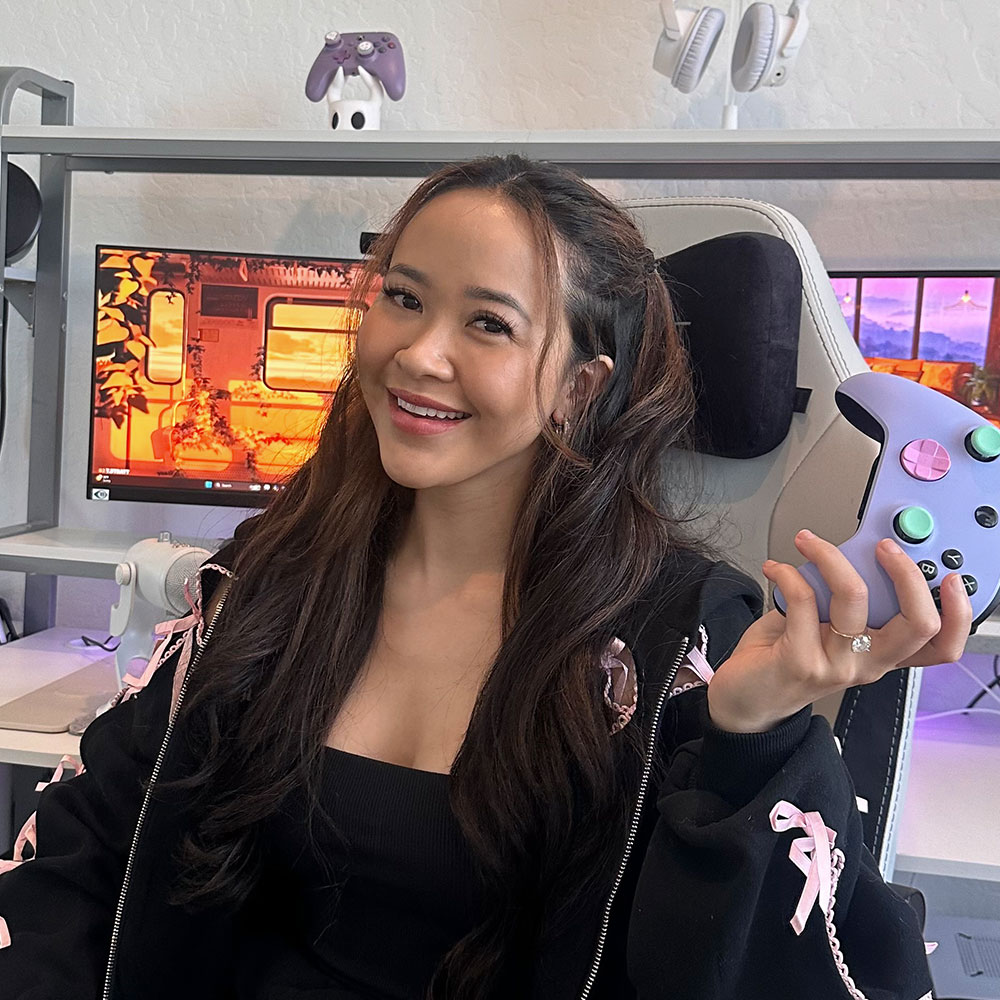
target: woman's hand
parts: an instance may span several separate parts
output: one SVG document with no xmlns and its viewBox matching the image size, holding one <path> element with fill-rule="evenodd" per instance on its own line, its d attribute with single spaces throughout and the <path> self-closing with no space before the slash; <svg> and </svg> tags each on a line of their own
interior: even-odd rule
<svg viewBox="0 0 1000 1000">
<path fill-rule="evenodd" d="M 844 634 L 870 633 L 872 640 L 870 652 L 853 653 L 850 641 L 819 622 L 814 591 L 795 566 L 769 561 L 763 565 L 765 576 L 780 587 L 786 602 L 786 616 L 773 609 L 748 627 L 730 657 L 717 669 L 707 691 L 709 714 L 715 726 L 733 732 L 764 732 L 822 697 L 856 685 L 872 683 L 899 666 L 925 666 L 955 661 L 962 655 L 971 628 L 972 609 L 959 573 L 948 574 L 940 588 L 942 611 L 939 615 L 924 575 L 914 561 L 889 538 L 876 545 L 877 559 L 893 581 L 901 611 L 880 629 L 867 629 L 868 599 L 866 583 L 835 545 L 804 530 L 795 537 L 796 547 L 815 565 L 831 590 L 830 623 Z"/>
</svg>

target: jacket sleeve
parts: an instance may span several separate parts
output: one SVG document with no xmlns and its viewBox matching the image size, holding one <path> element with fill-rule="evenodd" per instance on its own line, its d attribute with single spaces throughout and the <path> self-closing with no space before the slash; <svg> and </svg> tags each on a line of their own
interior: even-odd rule
<svg viewBox="0 0 1000 1000">
<path fill-rule="evenodd" d="M 100 995 L 116 907 L 145 790 L 168 723 L 173 675 L 179 655 L 176 651 L 164 659 L 143 688 L 97 717 L 84 731 L 79 748 L 85 770 L 71 780 L 54 782 L 43 789 L 35 812 L 35 855 L 0 875 L 0 932 L 5 931 L 0 946 L 0 1000 L 92 1000 Z"/>
<path fill-rule="evenodd" d="M 642 864 L 632 905 L 627 948 L 628 975 L 640 1000 L 930 1000 L 932 985 L 918 919 L 913 910 L 885 884 L 863 840 L 854 787 L 825 717 L 813 716 L 808 706 L 767 733 L 735 734 L 716 729 L 708 714 L 705 686 L 676 696 L 665 718 L 664 740 L 674 740 L 665 777 L 657 793 L 657 818 Z M 702 620 L 710 637 L 708 660 L 715 669 L 726 657 L 761 610 L 760 590 L 747 576 L 742 594 L 731 582 L 741 575 L 725 564 L 716 564 L 706 585 Z M 722 585 L 713 588 L 713 573 Z"/>
<path fill-rule="evenodd" d="M 85 770 L 78 777 L 48 785 L 40 794 L 35 819 L 36 839 L 34 856 L 0 876 L 0 914 L 7 926 L 10 944 L 0 950 L 0 1000 L 94 1000 L 99 994 L 108 952 L 114 913 L 144 792 L 166 726 L 171 680 L 167 663 L 141 692 L 100 715 L 86 729 L 81 739 L 81 755 Z"/>
</svg>

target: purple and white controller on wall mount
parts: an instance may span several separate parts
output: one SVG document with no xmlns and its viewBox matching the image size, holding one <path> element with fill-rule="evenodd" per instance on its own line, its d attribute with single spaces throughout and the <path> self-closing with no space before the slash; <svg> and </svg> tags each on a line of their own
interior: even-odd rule
<svg viewBox="0 0 1000 1000">
<path fill-rule="evenodd" d="M 869 628 L 881 628 L 900 611 L 892 579 L 877 561 L 874 547 L 884 537 L 893 537 L 922 570 L 940 611 L 940 583 L 949 572 L 960 571 L 973 608 L 973 631 L 1000 603 L 1000 430 L 958 401 L 919 383 L 890 373 L 862 372 L 843 381 L 834 394 L 839 409 L 853 426 L 883 446 L 873 466 L 859 512 L 858 532 L 838 547 L 866 582 L 869 595 Z M 829 622 L 830 589 L 812 562 L 797 567 L 815 591 L 820 621 Z M 787 605 L 777 585 L 773 590 L 774 606 L 784 615 Z"/>
<path fill-rule="evenodd" d="M 324 47 L 314 61 L 307 77 L 305 92 L 309 101 L 318 102 L 327 97 L 331 111 L 331 125 L 336 130 L 352 129 L 357 130 L 379 128 L 383 92 L 397 102 L 405 92 L 405 66 L 401 44 L 396 36 L 390 32 L 339 33 L 334 31 L 326 34 Z M 369 87 L 368 101 L 343 99 L 343 87 L 346 77 L 360 76 Z"/>
</svg>

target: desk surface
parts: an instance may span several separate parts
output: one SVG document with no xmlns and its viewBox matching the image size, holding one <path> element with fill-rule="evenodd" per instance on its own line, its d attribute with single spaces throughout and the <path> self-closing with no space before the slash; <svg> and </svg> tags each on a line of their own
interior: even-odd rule
<svg viewBox="0 0 1000 1000">
<path fill-rule="evenodd" d="M 81 626 L 49 629 L 0 646 L 0 704 L 5 704 L 62 678 L 89 664 L 108 656 L 107 652 L 97 647 L 88 647 L 79 643 L 79 637 L 84 634 L 103 640 L 107 635 L 106 629 Z M 80 738 L 67 732 L 45 733 L 0 728 L 0 763 L 55 767 L 63 755 L 68 754 L 79 759 Z"/>
<path fill-rule="evenodd" d="M 895 865 L 897 870 L 1000 882 L 1000 774 L 1000 716 L 968 714 L 916 722 L 912 746 L 909 779 L 899 827 Z"/>
<path fill-rule="evenodd" d="M 63 755 L 69 755 L 80 761 L 80 737 L 65 733 L 48 734 L 10 730 L 0 730 L 0 764 L 13 764 L 37 767 L 56 767 Z"/>
</svg>

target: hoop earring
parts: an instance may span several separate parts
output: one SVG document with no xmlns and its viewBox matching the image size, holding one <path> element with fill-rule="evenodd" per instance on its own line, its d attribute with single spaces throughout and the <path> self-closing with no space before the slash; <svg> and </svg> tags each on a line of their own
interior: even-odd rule
<svg viewBox="0 0 1000 1000">
<path fill-rule="evenodd" d="M 564 440 L 568 439 L 571 429 L 571 423 L 567 417 L 560 426 L 560 435 Z"/>
</svg>

